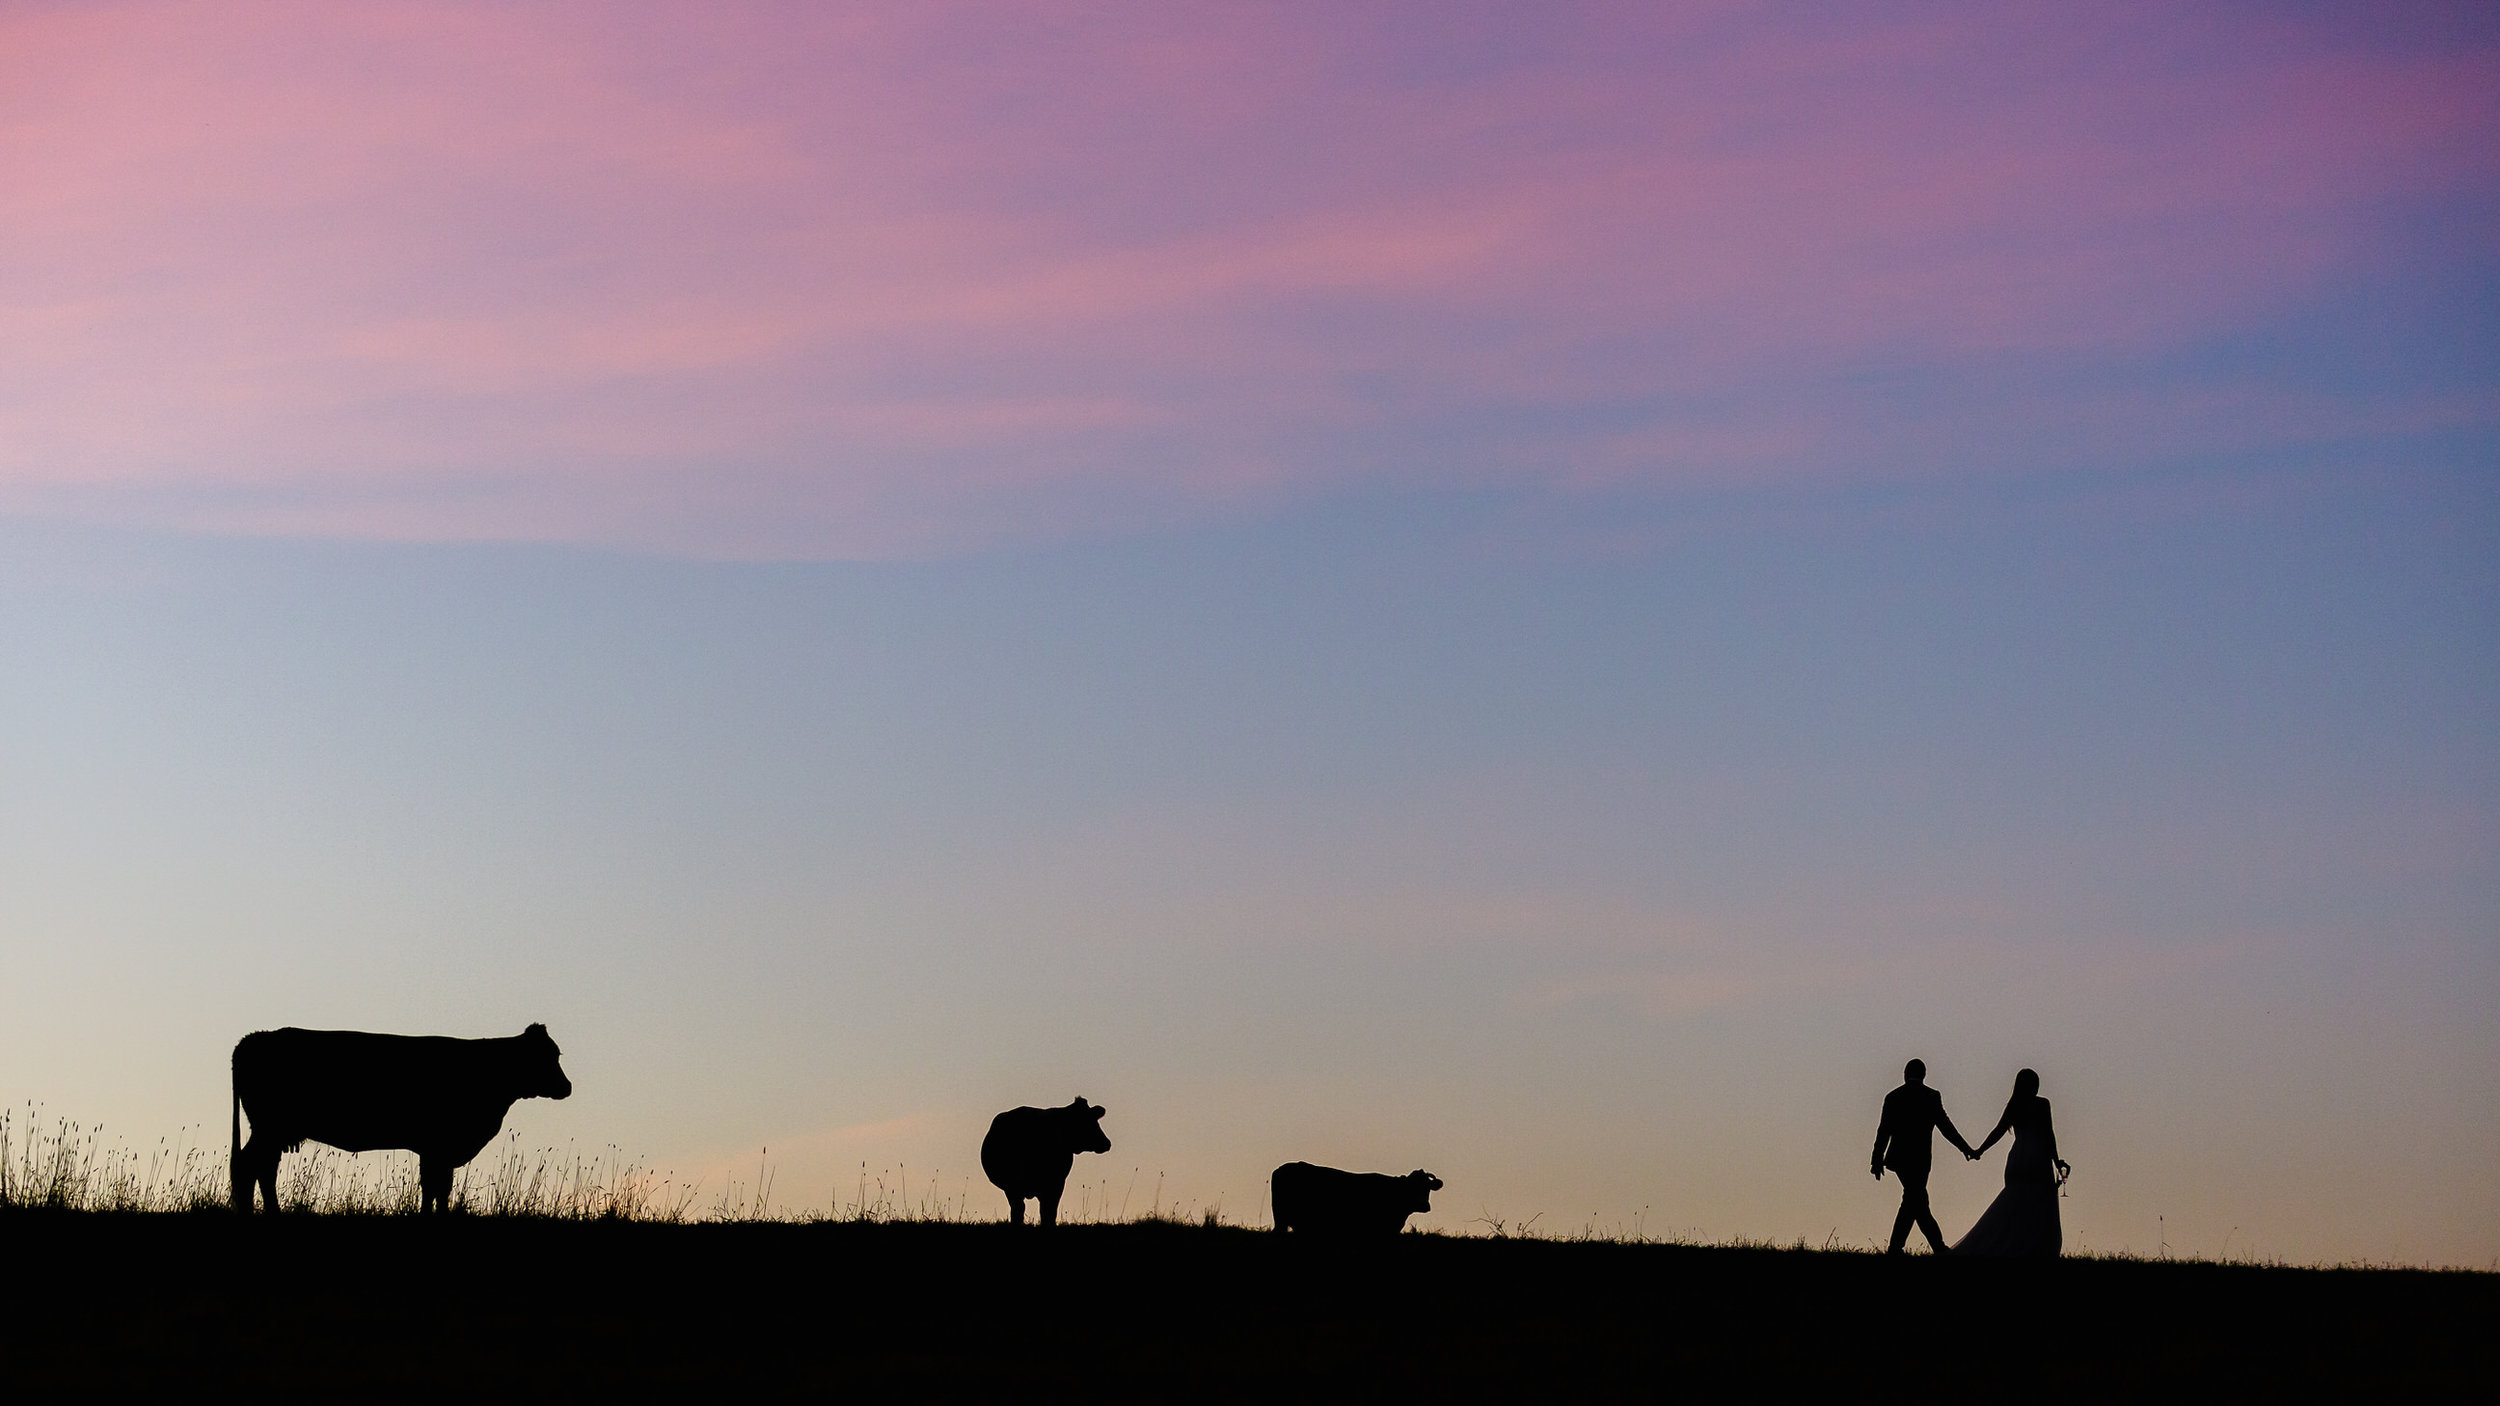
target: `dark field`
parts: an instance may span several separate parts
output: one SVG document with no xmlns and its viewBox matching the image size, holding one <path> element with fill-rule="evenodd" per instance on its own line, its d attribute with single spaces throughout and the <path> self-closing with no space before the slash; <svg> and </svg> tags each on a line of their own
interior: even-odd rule
<svg viewBox="0 0 2500 1406">
<path fill-rule="evenodd" d="M 2158 1391 L 2246 1399 L 2330 1390 L 2491 1400 L 2500 1394 L 2500 1276 L 2073 1260 L 2026 1267 L 1818 1252 L 1406 1236 L 1361 1247 L 1300 1243 L 1263 1232 L 1154 1223 L 1031 1230 L 952 1224 L 604 1224 L 488 1218 L 166 1215 L 19 1212 L 0 1215 L 0 1336 L 12 1391 L 246 1384 L 354 1396 L 890 1391 L 925 1397 L 1268 1399 L 1325 1395 L 1645 1397 L 1687 1389 L 1952 1399 L 1970 1391 L 2102 1398 Z"/>
</svg>

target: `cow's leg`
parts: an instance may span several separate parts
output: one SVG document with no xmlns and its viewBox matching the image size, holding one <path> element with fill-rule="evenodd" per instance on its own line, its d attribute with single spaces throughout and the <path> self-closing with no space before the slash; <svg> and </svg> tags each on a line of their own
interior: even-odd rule
<svg viewBox="0 0 2500 1406">
<path fill-rule="evenodd" d="M 280 1209 L 277 1178 L 278 1168 L 284 1145 L 274 1137 L 266 1139 L 265 1150 L 252 1156 L 252 1147 L 262 1147 L 264 1140 L 257 1135 L 247 1147 L 247 1160 L 250 1164 L 252 1179 L 258 1182 L 266 1210 L 273 1213 Z"/>
<path fill-rule="evenodd" d="M 448 1196 L 456 1169 L 447 1157 L 420 1154 L 421 1213 L 436 1211 L 449 1212 Z"/>
<path fill-rule="evenodd" d="M 1011 1223 L 1020 1226 L 1024 1223 L 1024 1198 L 1010 1193 L 1008 1197 L 1011 1215 Z"/>
<path fill-rule="evenodd" d="M 257 1135 L 252 1143 L 247 1143 L 232 1152 L 230 1171 L 230 1203 L 237 1213 L 248 1214 L 253 1210 L 253 1168 L 255 1164 Z"/>
<path fill-rule="evenodd" d="M 1064 1183 L 1044 1190 L 1039 1196 L 1038 1219 L 1040 1225 L 1046 1227 L 1055 1226 L 1057 1213 L 1064 1188 Z"/>
</svg>

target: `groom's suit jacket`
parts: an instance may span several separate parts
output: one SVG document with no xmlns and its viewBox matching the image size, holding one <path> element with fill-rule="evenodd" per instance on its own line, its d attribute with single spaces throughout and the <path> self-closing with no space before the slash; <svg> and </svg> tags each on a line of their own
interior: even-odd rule
<svg viewBox="0 0 2500 1406">
<path fill-rule="evenodd" d="M 1924 1084 L 1904 1084 L 1886 1096 L 1873 1154 L 1876 1163 L 1892 1168 L 1906 1180 L 1924 1176 L 1932 1166 L 1932 1132 L 1940 1127 L 1956 1143 L 1963 1141 L 1943 1109 L 1940 1093 Z"/>
</svg>

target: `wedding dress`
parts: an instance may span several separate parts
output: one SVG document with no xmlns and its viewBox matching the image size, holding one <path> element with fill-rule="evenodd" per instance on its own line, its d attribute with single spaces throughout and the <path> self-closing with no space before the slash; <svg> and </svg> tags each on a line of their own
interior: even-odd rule
<svg viewBox="0 0 2500 1406">
<path fill-rule="evenodd" d="M 1952 1254 L 1988 1257 L 2054 1257 L 2062 1251 L 2056 1147 L 2048 1100 L 2031 1094 L 2010 1103 L 1996 1133 L 1987 1140 L 1992 1143 L 2010 1124 L 2015 1137 L 2006 1167 L 2004 1189 L 1974 1226 L 1953 1246 Z"/>
</svg>

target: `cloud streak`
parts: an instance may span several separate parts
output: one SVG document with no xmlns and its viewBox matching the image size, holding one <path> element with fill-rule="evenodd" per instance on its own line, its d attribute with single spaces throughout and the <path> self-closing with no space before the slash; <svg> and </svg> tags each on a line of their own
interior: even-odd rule
<svg viewBox="0 0 2500 1406">
<path fill-rule="evenodd" d="M 2072 428 L 2120 381 L 2400 269 L 2406 222 L 2494 198 L 2500 164 L 2500 40 L 2479 31 L 2365 46 L 2319 22 L 2257 10 L 1577 6 L 1535 12 L 1271 5 L 1200 14 L 1122 6 L 869 8 L 129 4 L 14 8 L 0 19 L 0 458 L 0 509 L 225 530 L 602 541 L 720 555 L 896 555 L 1163 523 L 1377 484 L 1611 491 L 1992 471 L 2053 455 L 2121 465 L 2163 455 L 2183 430 L 2268 446 L 2314 441 L 2317 421 L 2402 419 L 2402 397 L 2271 384 L 2262 368 L 2209 365 L 2127 427 Z M 1986 429 L 1951 445 L 1925 427 L 1977 418 Z M 2488 430 L 2490 396 L 2450 393 Z"/>
</svg>

